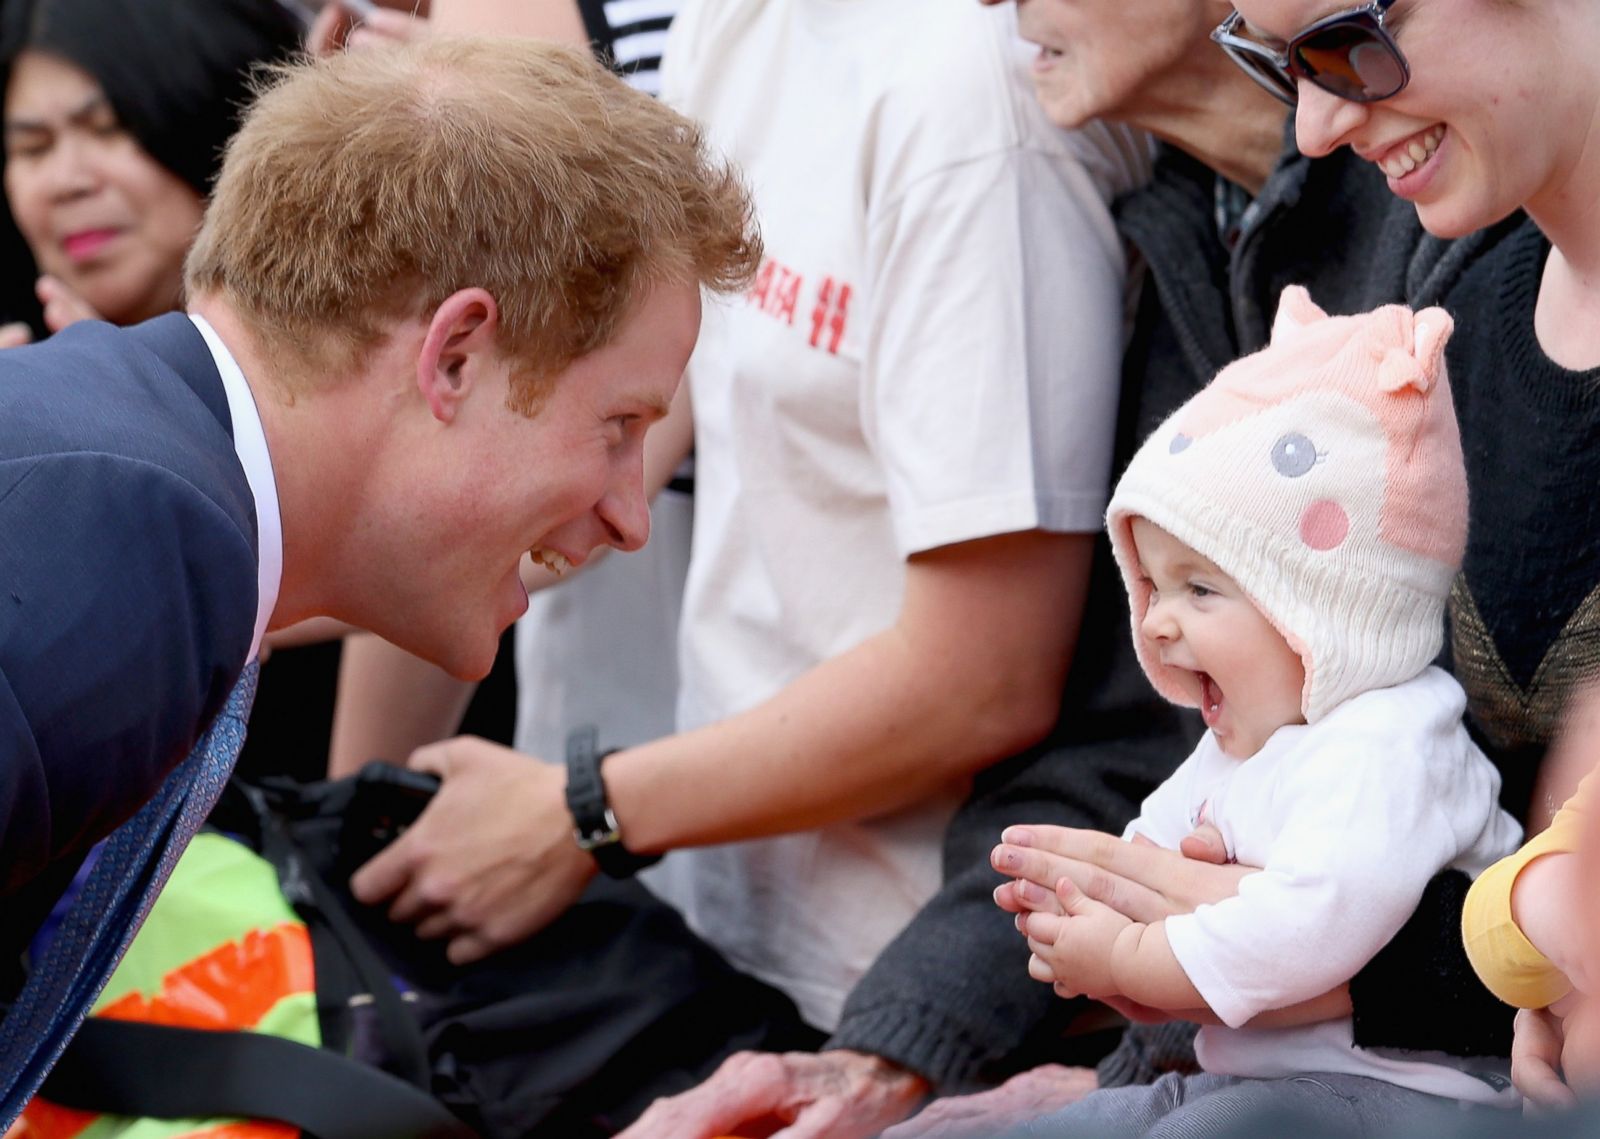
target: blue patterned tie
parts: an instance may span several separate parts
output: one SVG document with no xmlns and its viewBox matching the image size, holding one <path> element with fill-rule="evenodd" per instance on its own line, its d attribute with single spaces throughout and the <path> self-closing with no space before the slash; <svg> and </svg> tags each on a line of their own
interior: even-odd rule
<svg viewBox="0 0 1600 1139">
<path fill-rule="evenodd" d="M 256 687 L 258 665 L 253 662 L 246 667 L 223 708 L 187 758 L 166 779 L 154 798 L 104 842 L 99 858 L 63 919 L 47 952 L 35 964 L 15 1005 L 0 1023 L 0 1134 L 4 1133 L 38 1089 L 106 983 L 171 872 L 179 855 L 204 821 L 224 787 L 241 748 Z"/>
</svg>

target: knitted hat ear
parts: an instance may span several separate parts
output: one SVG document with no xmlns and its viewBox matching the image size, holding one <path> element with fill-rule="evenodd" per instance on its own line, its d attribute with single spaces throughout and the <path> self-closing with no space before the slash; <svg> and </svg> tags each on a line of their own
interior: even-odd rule
<svg viewBox="0 0 1600 1139">
<path fill-rule="evenodd" d="M 1270 341 L 1274 346 L 1292 338 L 1303 328 L 1328 319 L 1327 313 L 1315 304 L 1306 288 L 1299 285 L 1290 285 L 1283 290 L 1274 320 Z"/>
<path fill-rule="evenodd" d="M 1453 330 L 1453 319 L 1444 309 L 1433 307 L 1411 316 L 1411 344 L 1408 348 L 1393 348 L 1386 353 L 1379 370 L 1378 381 L 1383 390 L 1394 393 L 1408 386 L 1426 394 L 1444 372 L 1445 346 Z"/>
</svg>

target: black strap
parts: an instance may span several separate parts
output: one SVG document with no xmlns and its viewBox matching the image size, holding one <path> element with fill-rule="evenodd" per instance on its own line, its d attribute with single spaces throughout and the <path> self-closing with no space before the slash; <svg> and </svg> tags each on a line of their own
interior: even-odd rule
<svg viewBox="0 0 1600 1139">
<path fill-rule="evenodd" d="M 612 878 L 625 879 L 662 860 L 660 854 L 641 855 L 628 850 L 623 841 L 615 816 L 610 807 L 601 772 L 601 763 L 619 749 L 599 750 L 597 729 L 591 724 L 572 729 L 567 738 L 566 749 L 567 783 L 565 791 L 566 801 L 574 822 L 574 836 L 579 848 L 592 856 L 603 873 Z"/>
<path fill-rule="evenodd" d="M 85 1022 L 40 1093 L 48 1100 L 70 1108 L 138 1117 L 175 1118 L 245 1117 L 286 1122 L 319 1139 L 476 1139 L 476 1133 L 433 1097 L 374 1067 L 284 1038 L 250 1032 L 220 1032 L 93 1018 Z"/>
<path fill-rule="evenodd" d="M 372 999 L 381 1037 L 390 1053 L 395 1074 L 421 1090 L 431 1085 L 431 1065 L 425 1040 L 414 1016 L 406 1009 L 394 985 L 389 970 L 308 858 L 303 856 L 260 788 L 238 785 L 255 809 L 261 828 L 261 856 L 277 870 L 283 895 L 307 923 L 317 959 L 327 960 L 324 939 L 332 941 Z"/>
</svg>

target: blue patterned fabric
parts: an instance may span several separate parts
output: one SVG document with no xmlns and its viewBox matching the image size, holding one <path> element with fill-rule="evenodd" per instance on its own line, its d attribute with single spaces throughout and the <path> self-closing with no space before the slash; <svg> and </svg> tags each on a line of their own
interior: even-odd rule
<svg viewBox="0 0 1600 1139">
<path fill-rule="evenodd" d="M 258 664 L 246 666 L 223 708 L 186 759 L 166 779 L 157 795 L 107 839 L 75 902 L 65 914 L 46 955 L 34 965 L 15 1004 L 0 1025 L 0 1134 L 4 1133 L 38 1089 L 109 978 L 191 837 L 196 833 L 220 795 L 241 748 L 256 687 Z"/>
</svg>

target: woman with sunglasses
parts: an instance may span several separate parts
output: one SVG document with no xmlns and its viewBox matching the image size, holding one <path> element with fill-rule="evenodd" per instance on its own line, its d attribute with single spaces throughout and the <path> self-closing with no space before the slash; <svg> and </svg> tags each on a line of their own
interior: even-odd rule
<svg viewBox="0 0 1600 1139">
<path fill-rule="evenodd" d="M 1490 696 L 1476 701 L 1479 734 L 1495 746 L 1509 781 L 1538 767 L 1570 686 L 1600 669 L 1592 631 L 1600 598 L 1600 515 L 1592 492 L 1600 472 L 1600 241 L 1600 69 L 1600 7 L 1591 0 L 1385 0 L 1352 10 L 1324 0 L 1239 0 L 1236 13 L 1215 35 L 1239 65 L 1294 105 L 1299 147 L 1313 157 L 1345 147 L 1381 170 L 1392 193 L 1412 204 L 1426 229 L 1449 238 L 1491 225 L 1522 209 L 1527 219 L 1445 298 L 1459 324 L 1448 362 L 1468 450 L 1472 508 L 1470 545 L 1452 607 L 1456 672 Z M 1549 1014 L 1525 1014 L 1518 1020 L 1518 1082 L 1529 1095 L 1545 1102 L 1570 1100 L 1554 1077 L 1560 1025 Z M 1572 788 L 1543 781 L 1535 809 L 1561 802 Z M 1502 599 L 1532 596 L 1542 603 L 1513 612 Z"/>
<path fill-rule="evenodd" d="M 1287 155 L 1276 169 L 1247 162 L 1243 127 L 1299 93 L 1299 77 L 1288 73 L 1286 44 L 1257 36 L 1227 5 L 1195 1 L 1182 7 L 1131 0 L 1110 5 L 1071 0 L 1020 0 L 1022 31 L 1044 49 L 1034 74 L 1041 98 L 1060 124 L 1092 113 L 1148 126 L 1168 142 L 1152 186 L 1119 203 L 1119 225 L 1152 266 L 1127 364 L 1136 400 L 1159 407 L 1172 383 L 1204 383 L 1198 372 L 1221 365 L 1216 353 L 1249 351 L 1255 315 L 1272 285 L 1301 280 L 1339 311 L 1353 311 L 1392 299 L 1426 305 L 1457 296 L 1461 272 L 1508 234 L 1518 236 L 1516 218 L 1452 244 L 1428 240 L 1407 259 L 1417 226 L 1412 206 L 1388 193 L 1385 172 L 1350 151 L 1318 151 L 1315 159 Z M 1345 1012 L 1353 1007 L 1359 1044 L 1480 1054 L 1505 1049 L 1511 1016 L 1473 980 L 1459 942 L 1463 879 L 1436 879 L 1411 925 L 1339 995 Z M 1554 722 L 1577 639 L 1548 630 L 1517 654 L 1553 665 L 1530 684 L 1528 666 L 1486 632 L 1537 628 L 1547 621 L 1545 585 L 1532 574 L 1491 573 L 1469 610 L 1457 591 L 1455 668 L 1472 696 L 1473 719 L 1506 776 L 1506 803 L 1521 814 Z M 1105 899 L 1118 898 L 1139 921 L 1190 909 L 1233 892 L 1236 868 L 1209 867 L 1079 830 L 1050 829 L 1049 846 L 1027 851 L 1034 873 L 1016 873 L 1050 889 L 1063 874 Z M 1404 55 L 1383 60 L 1387 42 L 1408 47 L 1422 4 L 1400 3 L 1314 13 L 1318 35 L 1301 44 L 1296 66 L 1345 91 L 1378 94 L 1412 74 Z M 1474 490 L 1474 554 L 1498 543 L 1505 558 L 1523 531 L 1511 492 L 1549 484 L 1549 470 L 1527 487 L 1514 477 Z M 1097 1073 L 1102 1086 L 1155 1078 L 1151 1055 L 1174 1053 L 1180 1025 L 1140 1026 Z M 1050 1080 L 1070 1095 L 1081 1094 L 1083 1073 L 1042 1070 L 1012 1092 L 1002 1088 L 983 1108 L 1050 1104 Z M 1463 426 L 1474 467 L 1516 445 L 1490 404 Z M 1209 71 L 1208 31 L 1227 48 L 1231 36 L 1286 73 L 1279 81 L 1260 68 L 1221 76 Z M 1464 341 L 1497 303 L 1481 297 L 1455 308 Z M 1226 225 L 1229 182 L 1241 188 L 1250 208 Z M 937 1104 L 894 1138 L 919 1136 L 942 1115 Z M 998 825 L 1034 818 L 1037 807 L 1014 805 Z M 949 1100 L 951 1117 L 978 1119 L 980 1107 Z M 1204 30 L 1181 32 L 1193 13 L 1210 14 Z M 1241 99 L 1240 90 L 1260 95 L 1252 80 L 1281 101 Z M 1534 444 L 1524 457 L 1548 465 L 1549 455 Z M 1531 813 L 1533 830 L 1549 817 L 1543 802 Z M 1459 389 L 1464 365 L 1453 353 L 1450 367 Z M 1510 692 L 1505 676 L 1515 676 L 1526 697 Z M 1585 541 L 1581 524 L 1565 540 Z M 1554 504 L 1560 491 L 1535 491 Z M 1580 590 L 1593 583 L 1578 570 Z"/>
</svg>

